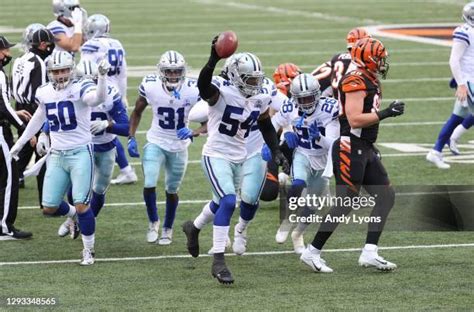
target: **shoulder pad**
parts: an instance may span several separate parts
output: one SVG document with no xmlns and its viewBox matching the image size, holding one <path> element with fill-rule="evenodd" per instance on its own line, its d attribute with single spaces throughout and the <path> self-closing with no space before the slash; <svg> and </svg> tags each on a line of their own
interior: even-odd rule
<svg viewBox="0 0 474 312">
<path fill-rule="evenodd" d="M 365 83 L 365 79 L 359 71 L 353 71 L 348 74 L 348 75 L 344 76 L 343 80 L 341 81 L 342 91 L 346 93 L 358 91 L 362 91 L 367 89 L 367 87 Z"/>
</svg>

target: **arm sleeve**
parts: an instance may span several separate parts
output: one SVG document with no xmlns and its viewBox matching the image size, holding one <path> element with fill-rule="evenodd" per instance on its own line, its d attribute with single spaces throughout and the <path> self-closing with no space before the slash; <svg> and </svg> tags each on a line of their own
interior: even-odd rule
<svg viewBox="0 0 474 312">
<path fill-rule="evenodd" d="M 272 124 L 271 119 L 272 118 L 268 117 L 257 121 L 259 128 L 265 142 L 268 146 L 272 152 L 272 154 L 276 154 L 275 153 L 279 148 L 279 142 L 277 134 Z"/>
<path fill-rule="evenodd" d="M 334 119 L 326 126 L 325 135 L 325 136 L 321 135 L 319 141 L 316 141 L 317 144 L 324 148 L 329 149 L 330 147 L 333 143 L 340 135 L 340 127 L 338 119 Z"/>
<path fill-rule="evenodd" d="M 119 97 L 114 102 L 113 108 L 110 112 L 114 123 L 110 129 L 107 129 L 107 132 L 122 136 L 129 136 L 129 122 L 126 110 L 121 99 L 120 94 Z"/>
<path fill-rule="evenodd" d="M 35 135 L 36 135 L 43 126 L 46 118 L 46 115 L 42 105 L 39 105 L 37 109 L 28 124 L 26 128 L 21 136 L 17 141 L 17 144 L 23 146 Z"/>
<path fill-rule="evenodd" d="M 107 85 L 105 76 L 99 76 L 97 85 L 95 88 L 94 84 L 89 81 L 85 81 L 81 87 L 81 93 L 80 95 L 84 103 L 89 106 L 97 106 L 106 101 L 107 93 Z"/>
<path fill-rule="evenodd" d="M 459 39 L 457 40 L 453 40 L 453 44 L 450 56 L 449 63 L 453 76 L 456 81 L 458 85 L 466 84 L 466 78 L 463 74 L 461 70 L 461 66 L 460 61 L 468 45 L 464 39 L 460 40 Z"/>
<path fill-rule="evenodd" d="M 8 87 L 6 82 L 6 78 L 4 73 L 0 71 L 0 119 L 6 119 L 13 125 L 18 129 L 23 129 L 24 125 L 20 118 L 17 115 L 15 111 L 11 106 L 9 102 L 8 93 Z"/>
<path fill-rule="evenodd" d="M 199 89 L 200 95 L 203 99 L 207 100 L 216 95 L 219 91 L 216 86 L 215 87 L 212 83 L 212 79 L 213 73 L 216 63 L 212 62 L 210 59 L 202 69 L 199 75 L 197 84 Z"/>
</svg>

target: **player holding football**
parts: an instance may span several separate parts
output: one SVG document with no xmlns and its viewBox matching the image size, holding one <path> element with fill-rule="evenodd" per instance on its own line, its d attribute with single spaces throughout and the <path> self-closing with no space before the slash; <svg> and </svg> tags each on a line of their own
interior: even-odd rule
<svg viewBox="0 0 474 312">
<path fill-rule="evenodd" d="M 143 195 L 147 210 L 149 225 L 146 237 L 148 243 L 157 242 L 160 223 L 156 203 L 156 186 L 160 173 L 161 166 L 165 166 L 166 202 L 166 211 L 161 237 L 157 243 L 161 245 L 168 245 L 172 243 L 173 225 L 179 200 L 178 191 L 186 170 L 188 155 L 188 147 L 193 137 L 199 135 L 203 128 L 198 129 L 194 131 L 188 128 L 188 115 L 190 110 L 200 98 L 195 79 L 186 78 L 186 63 L 184 57 L 178 52 L 171 50 L 166 52 L 161 56 L 158 65 L 158 75 L 154 74 L 144 77 L 139 88 L 139 95 L 130 118 L 130 134 L 128 144 L 128 149 L 130 157 L 139 157 L 138 146 L 135 135 L 143 112 L 147 105 L 151 106 L 153 117 L 151 126 L 147 133 L 147 143 L 144 147 L 144 154 L 142 160 L 144 176 L 144 184 Z"/>
<path fill-rule="evenodd" d="M 450 165 L 443 161 L 442 150 L 448 142 L 456 127 L 461 124 L 465 119 L 464 127 L 458 129 L 453 139 L 453 143 L 450 149 L 456 153 L 460 153 L 457 149 L 456 143 L 463 131 L 470 127 L 473 118 L 464 118 L 474 114 L 474 95 L 472 91 L 474 80 L 474 47 L 469 43 L 474 42 L 474 2 L 470 2 L 464 6 L 462 16 L 465 23 L 454 30 L 453 35 L 453 44 L 449 62 L 451 70 L 457 86 L 456 95 L 456 99 L 451 117 L 446 122 L 439 134 L 436 142 L 432 150 L 426 155 L 426 159 L 440 169 L 449 169 Z"/>
<path fill-rule="evenodd" d="M 317 196 L 329 196 L 329 179 L 323 176 L 327 161 L 328 152 L 332 144 L 339 136 L 339 124 L 338 120 L 339 110 L 339 102 L 332 98 L 321 97 L 320 87 L 316 78 L 309 74 L 301 74 L 292 80 L 290 89 L 292 97 L 271 120 L 276 130 L 289 126 L 293 129 L 283 133 L 288 145 L 295 147 L 292 164 L 292 184 L 287 195 L 287 199 L 300 197 L 306 188 L 307 194 L 313 194 Z M 304 249 L 303 234 L 309 223 L 299 223 L 291 235 L 295 252 L 300 255 Z M 301 215 L 307 216 L 315 209 L 320 207 L 302 207 Z M 267 154 L 265 145 L 263 155 Z"/>
<path fill-rule="evenodd" d="M 198 87 L 201 95 L 209 104 L 208 138 L 203 150 L 202 165 L 213 191 L 213 202 L 218 204 L 215 210 L 213 237 L 213 255 L 212 274 L 221 283 L 229 284 L 235 281 L 225 263 L 224 252 L 229 230 L 230 220 L 236 205 L 236 187 L 239 183 L 242 175 L 243 164 L 246 159 L 247 154 L 245 142 L 255 124 L 257 124 L 277 163 L 282 165 L 287 169 L 287 161 L 278 148 L 278 140 L 275 130 L 272 125 L 268 110 L 271 99 L 270 95 L 261 93 L 261 88 L 264 77 L 261 64 L 258 58 L 250 53 L 242 53 L 231 62 L 228 75 L 230 80 L 212 76 L 215 66 L 221 58 L 216 51 L 217 36 L 212 42 L 210 56 L 206 65 L 201 70 L 198 80 Z M 188 240 L 187 244 L 189 252 L 195 257 L 199 256 L 198 238 L 199 230 L 189 221 L 183 224 L 183 228 Z M 251 206 L 247 211 L 241 213 L 255 214 Z"/>
<path fill-rule="evenodd" d="M 371 215 L 380 218 L 381 222 L 369 222 L 365 246 L 359 259 L 359 264 L 363 266 L 373 266 L 380 270 L 392 270 L 396 268 L 395 264 L 388 261 L 379 256 L 377 250 L 377 245 L 387 217 L 394 203 L 395 194 L 379 156 L 379 152 L 374 146 L 378 133 L 379 123 L 386 118 L 398 116 L 404 113 L 404 103 L 397 101 L 392 102 L 387 109 L 380 110 L 381 94 L 381 86 L 378 76 L 385 78 L 389 67 L 386 61 L 388 54 L 382 43 L 378 40 L 371 38 L 367 38 L 357 41 L 351 51 L 352 60 L 357 64 L 357 68 L 344 76 L 339 86 L 339 96 L 341 100 L 343 111 L 340 117 L 341 133 L 340 139 L 336 140 L 332 148 L 333 170 L 336 180 L 336 196 L 342 198 L 349 197 L 353 198 L 358 196 L 362 186 L 376 200 Z M 319 229 L 313 241 L 304 251 L 300 259 L 315 271 L 328 273 L 333 271 L 321 257 L 321 251 L 326 242 L 338 225 L 337 221 L 330 222 L 324 217 Z M 349 214 L 353 208 L 349 205 L 345 206 L 335 205 L 328 213 L 332 218 Z"/>
<path fill-rule="evenodd" d="M 73 217 L 77 213 L 84 247 L 81 265 L 90 265 L 94 264 L 95 222 L 94 214 L 89 207 L 90 193 L 93 176 L 93 165 L 91 139 L 91 108 L 105 102 L 107 95 L 106 75 L 109 68 L 108 64 L 104 59 L 98 67 L 99 75 L 97 86 L 92 80 L 73 80 L 74 59 L 70 53 L 63 51 L 54 51 L 47 63 L 47 68 L 50 82 L 37 89 L 36 100 L 38 107 L 24 132 L 10 151 L 12 157 L 16 157 L 21 149 L 41 128 L 45 120 L 49 122 L 51 142 L 51 153 L 48 158 L 43 190 L 43 213 L 47 215 L 62 215 Z M 61 201 L 72 183 L 73 207 Z"/>
</svg>

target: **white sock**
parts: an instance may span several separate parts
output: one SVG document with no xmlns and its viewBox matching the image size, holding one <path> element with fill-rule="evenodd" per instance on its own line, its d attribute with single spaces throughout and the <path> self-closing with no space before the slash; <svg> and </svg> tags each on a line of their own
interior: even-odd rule
<svg viewBox="0 0 474 312">
<path fill-rule="evenodd" d="M 378 247 L 376 246 L 378 245 L 372 244 L 365 244 L 363 251 L 372 252 L 377 252 Z"/>
<path fill-rule="evenodd" d="M 450 139 L 455 141 L 459 141 L 459 140 L 464 133 L 468 131 L 468 129 L 464 128 L 465 127 L 461 124 L 456 127 L 451 136 Z"/>
<path fill-rule="evenodd" d="M 214 253 L 223 253 L 225 250 L 226 243 L 230 226 L 218 226 L 214 225 L 213 228 L 213 249 Z"/>
<path fill-rule="evenodd" d="M 203 208 L 201 213 L 196 218 L 193 223 L 196 228 L 201 229 L 206 225 L 214 220 L 214 214 L 211 210 L 210 207 L 210 203 L 207 203 Z"/>
<path fill-rule="evenodd" d="M 132 172 L 132 169 L 130 165 L 128 165 L 122 169 L 120 169 L 120 172 L 124 174 L 128 174 L 128 173 Z"/>
<path fill-rule="evenodd" d="M 95 234 L 91 234 L 93 235 L 80 235 L 82 236 L 82 240 L 84 248 L 87 249 L 93 250 L 94 249 L 95 241 Z"/>
<path fill-rule="evenodd" d="M 311 244 L 308 245 L 309 250 L 312 254 L 319 255 L 321 254 L 321 250 L 320 250 L 316 248 Z"/>
<path fill-rule="evenodd" d="M 239 216 L 239 221 L 236 226 L 236 228 L 238 232 L 242 232 L 245 231 L 245 230 L 250 222 L 250 220 L 248 221 L 245 220 L 240 217 Z"/>
<path fill-rule="evenodd" d="M 77 212 L 76 213 L 76 209 L 75 206 L 68 204 L 69 208 L 69 212 L 65 215 L 70 218 L 74 218 L 75 217 Z"/>
</svg>

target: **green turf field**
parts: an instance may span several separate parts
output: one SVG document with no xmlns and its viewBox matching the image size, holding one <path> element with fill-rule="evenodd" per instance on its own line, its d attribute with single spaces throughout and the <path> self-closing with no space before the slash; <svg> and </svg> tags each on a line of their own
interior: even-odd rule
<svg viewBox="0 0 474 312">
<path fill-rule="evenodd" d="M 359 252 L 351 250 L 363 246 L 365 227 L 341 227 L 328 243 L 325 258 L 336 273 L 328 275 L 314 274 L 300 263 L 296 255 L 284 252 L 292 249 L 291 241 L 281 246 L 275 243 L 274 235 L 278 226 L 278 202 L 263 204 L 249 230 L 248 256 L 227 258 L 236 281 L 232 287 L 222 287 L 210 275 L 211 257 L 192 259 L 186 256 L 185 238 L 179 227 L 183 221 L 194 218 L 201 210 L 203 202 L 210 198 L 210 189 L 198 162 L 205 137 L 200 137 L 190 147 L 190 163 L 180 191 L 181 204 L 178 210 L 173 244 L 168 247 L 147 244 L 144 239 L 148 223 L 142 198 L 143 175 L 138 159 L 131 159 L 140 178 L 136 185 L 110 186 L 106 204 L 97 221 L 96 248 L 98 262 L 92 267 L 79 267 L 76 262 L 80 258 L 81 242 L 55 236 L 62 219 L 43 217 L 37 206 L 36 182 L 30 178 L 20 194 L 20 209 L 16 226 L 35 232 L 33 240 L 21 242 L 0 242 L 0 282 L 8 287 L 0 287 L 0 310 L 16 310 L 5 305 L 6 297 L 56 297 L 58 311 L 75 310 L 87 311 L 108 310 L 258 310 L 474 310 L 473 288 L 473 232 L 417 232 L 385 231 L 381 241 L 382 246 L 405 246 L 438 245 L 439 248 L 398 248 L 382 251 L 382 255 L 398 264 L 399 269 L 389 275 L 359 268 L 357 264 Z M 261 60 L 269 77 L 280 62 L 294 62 L 308 73 L 337 52 L 345 50 L 345 36 L 352 27 L 385 24 L 432 23 L 459 23 L 463 1 L 318 0 L 254 0 L 224 1 L 215 0 L 139 1 L 112 0 L 92 1 L 81 0 L 90 14 L 103 13 L 111 19 L 112 36 L 122 41 L 125 48 L 130 72 L 128 98 L 132 106 L 136 97 L 144 65 L 152 70 L 162 52 L 176 49 L 185 56 L 191 70 L 196 71 L 206 62 L 211 38 L 221 31 L 233 29 L 239 37 L 239 51 L 253 51 Z M 384 121 L 379 138 L 384 163 L 394 185 L 472 184 L 474 151 L 473 131 L 463 137 L 461 149 L 466 155 L 452 164 L 450 171 L 439 171 L 424 160 L 424 152 L 404 152 L 382 144 L 406 143 L 430 149 L 444 121 L 452 112 L 453 92 L 448 86 L 450 76 L 448 47 L 380 38 L 389 50 L 391 67 L 383 88 L 385 105 L 393 99 L 406 99 L 406 114 L 399 118 Z M 23 28 L 32 22 L 49 23 L 53 18 L 50 1 L 2 0 L 0 15 L 0 31 L 11 41 L 19 42 Z M 145 143 L 144 131 L 149 127 L 151 115 L 148 109 L 142 119 L 137 140 L 141 149 Z M 402 216 L 402 202 L 417 199 L 409 194 L 395 206 L 388 224 L 396 224 Z M 211 245 L 212 232 L 210 227 L 201 232 L 201 252 L 205 254 Z M 163 215 L 164 186 L 161 180 L 158 187 L 159 215 Z M 308 243 L 311 239 L 316 227 L 311 227 L 305 236 Z M 10 264 L 24 261 L 37 263 Z"/>
</svg>

